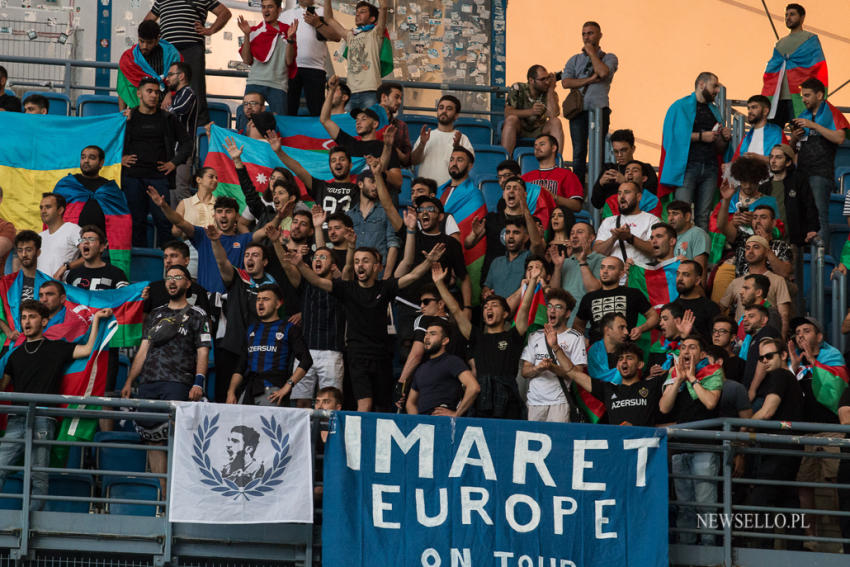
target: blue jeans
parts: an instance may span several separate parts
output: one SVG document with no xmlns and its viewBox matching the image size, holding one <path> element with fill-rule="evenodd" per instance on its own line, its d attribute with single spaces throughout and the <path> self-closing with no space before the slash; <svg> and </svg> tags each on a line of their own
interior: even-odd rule
<svg viewBox="0 0 850 567">
<path fill-rule="evenodd" d="M 829 224 L 829 212 L 830 196 L 833 192 L 835 188 L 835 184 L 834 179 L 818 176 L 809 176 L 809 182 L 816 205 L 818 209 L 818 215 L 821 228 L 819 234 L 828 248 L 830 239 Z M 826 253 L 829 254 L 830 250 L 827 248 Z M 840 251 L 832 251 L 834 253 L 840 253 Z"/>
<path fill-rule="evenodd" d="M 245 94 L 250 92 L 262 94 L 268 106 L 268 110 L 277 115 L 282 115 L 286 114 L 287 104 L 287 92 L 267 86 L 252 84 L 246 84 L 245 90 Z M 247 122 L 241 103 L 237 108 L 236 115 L 236 124 L 237 130 L 244 130 Z"/>
<path fill-rule="evenodd" d="M 169 183 L 167 178 L 138 178 L 122 175 L 122 188 L 125 194 L 130 210 L 132 221 L 132 247 L 150 247 L 155 243 L 148 243 L 147 234 L 147 215 L 149 211 L 152 216 L 157 234 L 157 242 L 161 245 L 171 240 L 171 224 L 158 206 L 154 205 L 146 191 L 148 185 L 152 186 L 165 198 L 166 202 L 170 202 L 169 189 Z"/>
<path fill-rule="evenodd" d="M 376 91 L 363 91 L 356 93 L 352 93 L 349 101 L 346 106 L 346 110 L 349 111 L 357 108 L 366 109 L 378 104 L 378 101 Z"/>
<path fill-rule="evenodd" d="M 717 190 L 717 183 L 719 175 L 718 163 L 688 163 L 686 167 L 683 185 L 676 190 L 674 199 L 695 204 L 696 217 L 694 222 L 704 230 L 708 230 L 708 223 L 714 197 Z"/>
<path fill-rule="evenodd" d="M 584 111 L 579 114 L 569 121 L 570 134 L 573 150 L 572 154 L 573 168 L 574 172 L 585 187 L 593 185 L 596 180 L 590 180 L 586 183 L 588 145 L 589 141 L 589 129 L 590 111 Z M 604 146 L 604 140 L 609 128 L 611 110 L 607 107 L 603 109 L 603 129 L 602 133 L 603 147 L 597 148 L 604 162 L 604 154 L 602 154 Z"/>
<path fill-rule="evenodd" d="M 26 417 L 22 415 L 9 415 L 5 434 L 0 445 L 0 466 L 13 466 L 23 455 L 25 451 L 25 443 L 9 443 L 4 440 L 17 439 L 25 439 L 26 431 Z M 34 420 L 33 440 L 51 440 L 55 438 L 56 420 L 52 418 L 43 416 L 36 416 Z M 33 445 L 32 452 L 32 467 L 47 467 L 49 463 L 51 447 L 44 445 Z M 48 472 L 32 472 L 32 495 L 46 495 L 48 490 Z M 38 500 L 31 500 L 30 510 L 42 510 L 45 501 Z M 6 470 L 0 470 L 0 490 L 1 490 L 10 471 Z"/>
<path fill-rule="evenodd" d="M 721 459 L 718 454 L 709 452 L 678 453 L 672 456 L 672 471 L 674 475 L 718 476 Z M 677 501 L 713 504 L 717 502 L 717 481 L 682 479 L 677 478 L 673 481 Z M 680 505 L 677 510 L 676 527 L 694 529 L 698 528 L 697 513 L 707 513 L 716 512 L 716 508 L 685 506 Z M 686 544 L 695 544 L 697 540 L 697 534 L 691 533 L 678 533 L 679 542 Z M 701 535 L 702 545 L 714 545 L 716 541 L 716 535 Z"/>
</svg>

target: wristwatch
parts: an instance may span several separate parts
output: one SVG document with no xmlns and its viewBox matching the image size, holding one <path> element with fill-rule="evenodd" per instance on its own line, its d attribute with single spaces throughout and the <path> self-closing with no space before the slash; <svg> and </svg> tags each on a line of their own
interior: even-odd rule
<svg viewBox="0 0 850 567">
<path fill-rule="evenodd" d="M 293 378 L 289 378 L 286 382 L 286 384 L 290 385 L 291 387 L 295 385 L 295 382 L 291 379 Z"/>
</svg>

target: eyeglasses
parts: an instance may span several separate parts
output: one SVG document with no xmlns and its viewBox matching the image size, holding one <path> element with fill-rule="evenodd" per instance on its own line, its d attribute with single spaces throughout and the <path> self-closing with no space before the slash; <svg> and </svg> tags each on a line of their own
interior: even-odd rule
<svg viewBox="0 0 850 567">
<path fill-rule="evenodd" d="M 258 102 L 254 101 L 246 101 L 248 102 L 243 102 L 242 106 L 249 107 L 261 106 L 263 103 Z"/>
<path fill-rule="evenodd" d="M 565 305 L 557 304 L 547 304 L 545 308 L 550 309 L 557 311 L 563 311 L 567 310 Z"/>
<path fill-rule="evenodd" d="M 434 206 L 421 206 L 416 208 L 416 211 L 420 213 L 423 212 L 427 212 L 432 213 L 437 212 L 437 208 Z"/>
<path fill-rule="evenodd" d="M 421 304 L 426 306 L 435 301 L 437 300 L 434 298 L 422 298 L 420 301 Z"/>
<path fill-rule="evenodd" d="M 185 279 L 185 275 L 174 275 L 172 276 L 166 276 L 165 279 L 167 281 L 181 281 Z"/>
<path fill-rule="evenodd" d="M 761 362 L 766 362 L 773 359 L 773 358 L 779 354 L 776 350 L 772 352 L 763 354 L 759 356 L 758 359 Z"/>
<path fill-rule="evenodd" d="M 730 331 L 731 330 L 718 328 L 719 329 L 714 329 L 712 330 L 712 334 L 729 334 L 732 332 Z"/>
</svg>

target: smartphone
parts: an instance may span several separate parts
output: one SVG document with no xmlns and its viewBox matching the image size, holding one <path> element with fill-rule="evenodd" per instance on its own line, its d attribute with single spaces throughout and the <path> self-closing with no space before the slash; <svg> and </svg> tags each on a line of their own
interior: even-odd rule
<svg viewBox="0 0 850 567">
<path fill-rule="evenodd" d="M 740 213 L 744 213 L 749 212 L 749 207 L 747 206 L 739 206 L 738 211 Z"/>
<path fill-rule="evenodd" d="M 561 81 L 562 79 L 562 71 L 556 72 L 554 76 L 556 81 Z"/>
<path fill-rule="evenodd" d="M 315 6 L 310 6 L 306 8 L 306 11 L 312 14 L 315 14 L 316 11 Z"/>
</svg>

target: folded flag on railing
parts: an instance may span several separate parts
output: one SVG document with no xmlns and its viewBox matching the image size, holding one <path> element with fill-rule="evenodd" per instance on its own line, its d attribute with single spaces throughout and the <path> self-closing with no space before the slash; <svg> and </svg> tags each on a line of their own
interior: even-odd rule
<svg viewBox="0 0 850 567">
<path fill-rule="evenodd" d="M 239 203 L 241 211 L 245 206 L 245 198 L 240 186 L 236 170 L 225 148 L 224 139 L 231 136 L 238 146 L 245 146 L 241 158 L 257 190 L 261 193 L 266 188 L 273 169 L 277 167 L 285 167 L 267 142 L 247 137 L 213 125 L 210 132 L 209 149 L 204 165 L 215 169 L 219 180 L 215 195 L 235 198 Z M 276 116 L 277 123 L 284 152 L 297 161 L 316 179 L 329 180 L 333 178 L 328 159 L 329 151 L 335 144 L 319 121 L 315 117 Z M 355 135 L 354 122 L 348 114 L 333 115 L 333 119 L 345 132 Z M 352 174 L 361 171 L 365 164 L 365 159 L 355 156 L 352 160 Z M 313 201 L 299 180 L 302 200 Z"/>
<path fill-rule="evenodd" d="M 108 179 L 120 182 L 121 167 L 126 117 L 119 113 L 90 117 L 70 117 L 51 115 L 34 115 L 0 111 L 0 132 L 15 134 L 0 137 L 0 186 L 6 189 L 0 208 L 0 217 L 14 224 L 17 230 L 30 229 L 39 232 L 44 228 L 38 211 L 42 193 L 52 191 L 55 185 L 69 173 L 79 173 L 80 155 L 82 148 L 95 144 L 105 151 L 104 165 L 98 174 Z M 114 236 L 106 232 L 110 242 Z"/>
<path fill-rule="evenodd" d="M 773 103 L 770 116 L 773 117 L 781 88 L 786 76 L 788 88 L 793 104 L 795 116 L 799 116 L 805 107 L 802 101 L 800 85 L 807 79 L 811 77 L 818 79 L 828 88 L 828 70 L 821 44 L 817 35 L 813 35 L 786 58 L 775 48 L 771 57 L 767 64 L 763 77 L 763 89 L 761 94 L 770 98 Z"/>
<path fill-rule="evenodd" d="M 139 104 L 137 90 L 139 82 L 146 77 L 154 78 L 159 82 L 162 89 L 166 89 L 165 76 L 172 64 L 184 60 L 177 49 L 170 43 L 160 38 L 158 44 L 162 49 L 162 65 L 163 73 L 157 73 L 145 58 L 137 44 L 124 52 L 119 60 L 119 68 L 116 87 L 118 96 L 126 103 L 129 108 L 136 108 Z"/>
<path fill-rule="evenodd" d="M 438 189 L 438 197 L 443 203 L 445 213 L 453 215 L 458 225 L 462 240 L 472 232 L 472 226 L 474 218 L 483 218 L 488 214 L 482 193 L 473 183 L 471 179 L 467 179 L 448 193 L 451 181 L 447 183 Z M 476 245 L 471 248 L 464 247 L 464 259 L 470 278 L 472 286 L 472 303 L 477 306 L 480 294 L 480 280 L 486 247 L 485 239 L 481 239 Z"/>
</svg>

